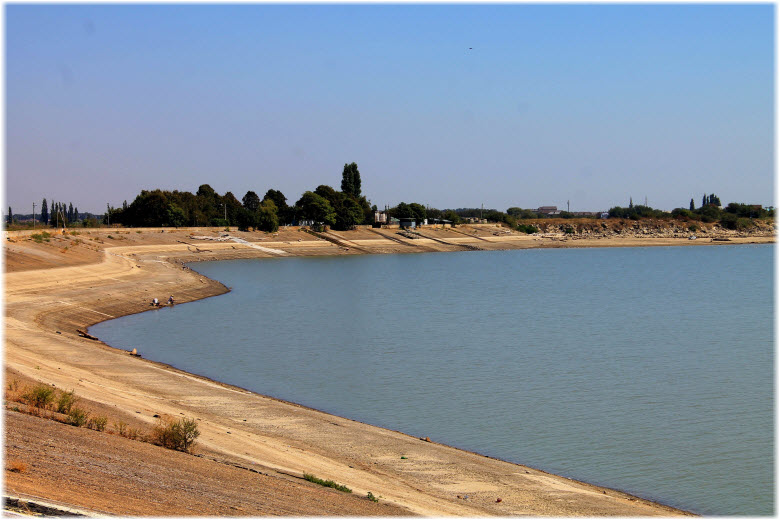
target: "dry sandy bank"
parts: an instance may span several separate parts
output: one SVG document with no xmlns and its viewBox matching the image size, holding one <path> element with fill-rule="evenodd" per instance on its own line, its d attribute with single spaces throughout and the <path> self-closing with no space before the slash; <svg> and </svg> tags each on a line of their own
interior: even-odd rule
<svg viewBox="0 0 780 520">
<path fill-rule="evenodd" d="M 78 336 L 75 331 L 103 320 L 149 309 L 150 298 L 166 299 L 172 293 L 180 303 L 224 293 L 226 288 L 183 267 L 182 261 L 281 256 L 605 245 L 624 246 L 690 244 L 686 239 L 607 238 L 591 241 L 509 234 L 499 236 L 475 226 L 476 238 L 450 230 L 422 230 L 417 238 L 402 238 L 392 230 L 365 230 L 316 236 L 294 229 L 285 229 L 275 236 L 260 233 L 236 234 L 250 243 L 220 240 L 219 230 L 193 231 L 116 230 L 57 236 L 39 244 L 20 235 L 6 240 L 5 309 L 5 370 L 69 390 L 121 416 L 152 425 L 155 415 L 187 416 L 199 419 L 198 451 L 207 458 L 261 471 L 270 479 L 282 479 L 276 498 L 293 492 L 305 505 L 291 509 L 285 499 L 248 507 L 244 503 L 234 514 L 390 514 L 397 511 L 426 515 L 571 515 L 670 516 L 682 512 L 620 493 L 441 445 L 272 399 L 131 356 L 124 352 Z M 144 486 L 159 486 L 153 500 L 132 504 L 120 484 L 98 503 L 91 500 L 87 485 L 94 464 L 82 453 L 80 479 L 69 479 L 58 486 L 57 501 L 66 497 L 73 506 L 96 509 L 127 514 L 171 514 L 177 501 L 169 483 L 148 477 L 169 470 L 168 454 L 161 455 L 162 467 L 148 469 Z M 67 450 L 51 441 L 46 457 L 36 459 L 36 471 L 23 475 L 6 471 L 6 491 L 46 496 L 54 492 L 47 483 L 46 461 L 67 461 Z M 204 499 L 179 514 L 226 514 L 208 505 L 226 500 L 218 488 L 256 485 L 257 473 L 246 471 L 224 476 L 224 485 L 204 486 L 200 492 Z M 336 492 L 325 493 L 294 477 L 306 472 L 347 485 L 360 497 L 371 491 L 387 510 L 365 509 L 366 499 L 349 503 Z M 128 472 L 141 450 L 163 449 L 130 442 L 121 446 Z M 93 439 L 95 432 L 71 429 L 70 433 L 92 446 L 95 460 L 109 449 Z M 24 431 L 42 429 L 29 421 L 9 416 L 9 424 L 25 439 Z M 18 441 L 11 447 L 7 438 L 6 452 L 25 450 Z M 773 241 L 773 237 L 750 237 L 744 241 Z"/>
</svg>

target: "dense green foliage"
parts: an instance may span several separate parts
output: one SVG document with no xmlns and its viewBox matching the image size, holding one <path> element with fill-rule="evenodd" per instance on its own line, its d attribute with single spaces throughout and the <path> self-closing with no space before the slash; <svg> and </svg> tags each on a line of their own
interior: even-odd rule
<svg viewBox="0 0 780 520">
<path fill-rule="evenodd" d="M 352 493 L 351 489 L 343 485 L 338 484 L 331 480 L 325 480 L 317 477 L 311 474 L 304 473 L 303 478 L 308 481 L 321 485 L 321 486 L 333 488 L 340 491 L 348 493 Z"/>
</svg>

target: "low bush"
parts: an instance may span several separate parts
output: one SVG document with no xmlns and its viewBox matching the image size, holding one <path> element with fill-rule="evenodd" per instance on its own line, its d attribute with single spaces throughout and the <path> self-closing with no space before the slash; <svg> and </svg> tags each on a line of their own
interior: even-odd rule
<svg viewBox="0 0 780 520">
<path fill-rule="evenodd" d="M 88 419 L 87 423 L 87 427 L 94 430 L 99 431 L 104 431 L 107 423 L 107 417 L 103 416 L 97 416 Z"/>
<path fill-rule="evenodd" d="M 378 502 L 379 500 L 370 490 L 367 494 L 367 499 L 373 502 Z"/>
<path fill-rule="evenodd" d="M 151 433 L 151 442 L 169 449 L 173 449 L 178 451 L 189 452 L 195 440 L 200 434 L 195 420 L 187 418 L 182 418 L 178 420 L 165 420 L 161 418 Z"/>
<path fill-rule="evenodd" d="M 76 403 L 77 399 L 75 396 L 75 392 L 72 390 L 69 392 L 65 392 L 60 395 L 57 401 L 57 407 L 56 412 L 64 414 L 68 414 L 75 403 Z"/>
<path fill-rule="evenodd" d="M 304 473 L 303 478 L 306 480 L 319 485 L 336 489 L 336 490 L 348 493 L 352 493 L 351 489 L 343 485 L 338 484 L 331 480 L 324 480 L 314 476 L 310 474 Z"/>
<path fill-rule="evenodd" d="M 53 402 L 55 393 L 53 388 L 45 384 L 39 383 L 24 393 L 22 396 L 23 401 L 30 406 L 42 409 L 47 409 L 51 404 Z"/>
<path fill-rule="evenodd" d="M 80 408 L 72 407 L 67 415 L 67 424 L 78 427 L 84 426 L 88 420 L 89 412 L 86 411 Z"/>
<path fill-rule="evenodd" d="M 532 225 L 529 225 L 525 224 L 523 225 L 519 225 L 517 228 L 518 230 L 527 234 L 531 234 L 540 232 L 538 228 Z"/>
</svg>

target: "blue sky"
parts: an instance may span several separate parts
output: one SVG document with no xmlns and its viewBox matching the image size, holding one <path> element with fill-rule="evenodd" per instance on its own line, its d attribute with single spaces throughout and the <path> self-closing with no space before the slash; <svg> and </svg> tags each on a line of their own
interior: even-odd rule
<svg viewBox="0 0 780 520">
<path fill-rule="evenodd" d="M 339 189 L 343 164 L 355 161 L 361 172 L 363 192 L 377 205 L 417 202 L 440 208 L 470 207 L 505 208 L 571 204 L 571 211 L 600 210 L 634 201 L 665 209 L 687 206 L 691 196 L 699 205 L 702 193 L 717 193 L 723 202 L 774 204 L 774 5 L 758 5 L 555 5 L 506 4 L 492 5 L 59 5 L 6 5 L 6 200 L 16 213 L 27 213 L 44 198 L 72 202 L 83 211 L 103 212 L 107 203 L 131 202 L 141 189 L 195 190 L 206 182 L 221 194 L 231 190 L 239 199 L 248 191 L 282 190 L 290 203 L 322 183 Z"/>
</svg>

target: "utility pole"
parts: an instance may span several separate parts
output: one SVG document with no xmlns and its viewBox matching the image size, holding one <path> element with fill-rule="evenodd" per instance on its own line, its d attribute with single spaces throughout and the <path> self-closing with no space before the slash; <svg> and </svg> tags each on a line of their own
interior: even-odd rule
<svg viewBox="0 0 780 520">
<path fill-rule="evenodd" d="M 481 205 L 480 218 L 480 222 L 483 218 L 483 215 L 484 203 L 482 203 Z"/>
<path fill-rule="evenodd" d="M 33 201 L 33 229 L 35 229 L 35 204 Z"/>
<path fill-rule="evenodd" d="M 568 201 L 567 199 L 567 212 L 570 212 L 570 206 L 569 208 L 570 203 L 569 199 Z"/>
</svg>

